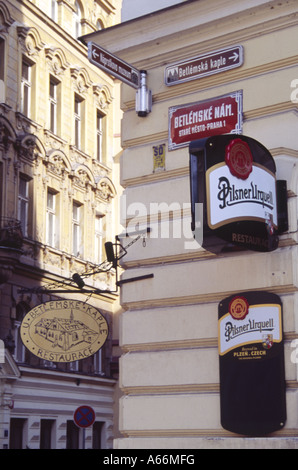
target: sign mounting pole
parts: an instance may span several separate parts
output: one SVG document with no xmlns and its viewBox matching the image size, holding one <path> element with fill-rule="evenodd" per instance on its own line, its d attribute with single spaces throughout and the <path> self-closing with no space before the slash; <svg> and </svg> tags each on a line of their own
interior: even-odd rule
<svg viewBox="0 0 298 470">
<path fill-rule="evenodd" d="M 145 117 L 151 111 L 152 101 L 151 91 L 147 89 L 146 79 L 147 75 L 145 70 L 140 71 L 131 65 L 104 49 L 100 46 L 92 42 L 88 42 L 88 58 L 90 62 L 100 68 L 100 69 L 118 79 L 137 90 L 136 101 L 136 111 L 140 117 Z"/>
</svg>

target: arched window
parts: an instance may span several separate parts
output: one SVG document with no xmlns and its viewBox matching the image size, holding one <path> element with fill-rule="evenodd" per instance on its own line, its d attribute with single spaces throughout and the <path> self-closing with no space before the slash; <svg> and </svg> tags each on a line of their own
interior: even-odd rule
<svg viewBox="0 0 298 470">
<path fill-rule="evenodd" d="M 96 28 L 98 31 L 104 29 L 104 25 L 102 21 L 99 19 L 98 19 L 96 23 Z"/>
</svg>

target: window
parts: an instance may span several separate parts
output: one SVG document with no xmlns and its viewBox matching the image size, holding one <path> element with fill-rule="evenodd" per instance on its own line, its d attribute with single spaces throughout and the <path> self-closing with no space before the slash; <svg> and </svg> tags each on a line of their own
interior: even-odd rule
<svg viewBox="0 0 298 470">
<path fill-rule="evenodd" d="M 103 161 L 103 133 L 104 121 L 104 117 L 101 113 L 97 112 L 96 123 L 96 138 L 97 146 L 96 151 L 97 155 L 97 160 L 102 163 Z"/>
<path fill-rule="evenodd" d="M 31 102 L 32 80 L 32 67 L 27 61 L 23 60 L 22 63 L 22 70 L 21 93 L 21 110 L 24 115 L 28 117 L 30 117 L 31 111 Z"/>
<path fill-rule="evenodd" d="M 104 27 L 103 23 L 99 18 L 96 23 L 96 28 L 98 31 L 104 29 Z"/>
<path fill-rule="evenodd" d="M 58 194 L 52 190 L 48 188 L 47 197 L 46 223 L 46 243 L 53 247 L 59 248 L 59 232 L 58 213 L 57 206 Z"/>
<path fill-rule="evenodd" d="M 73 420 L 67 420 L 67 437 L 66 448 L 69 449 L 79 449 L 79 429 L 76 425 Z"/>
<path fill-rule="evenodd" d="M 20 176 L 19 183 L 18 207 L 18 218 L 20 221 L 23 235 L 26 237 L 28 236 L 28 225 L 29 203 L 29 179 L 23 176 Z"/>
<path fill-rule="evenodd" d="M 2 188 L 4 184 L 3 171 L 3 164 L 4 163 L 0 162 L 0 184 Z M 0 197 L 0 218 L 2 215 L 2 192 L 1 190 Z M 5 199 L 5 194 L 4 197 Z"/>
<path fill-rule="evenodd" d="M 105 423 L 103 422 L 95 421 L 92 428 L 93 433 L 92 436 L 92 448 L 95 449 L 101 449 L 103 448 L 102 441 L 102 434 L 104 426 Z"/>
<path fill-rule="evenodd" d="M 78 1 L 75 2 L 74 22 L 74 35 L 77 39 L 80 35 L 81 37 L 81 23 L 82 15 L 81 8 Z"/>
<path fill-rule="evenodd" d="M 11 418 L 10 421 L 10 437 L 9 448 L 12 449 L 23 449 L 24 447 L 24 440 L 25 426 L 27 422 L 27 420 L 26 419 L 18 418 Z"/>
<path fill-rule="evenodd" d="M 57 133 L 58 111 L 58 82 L 52 77 L 50 77 L 49 90 L 49 97 L 50 119 L 50 129 L 53 133 Z"/>
<path fill-rule="evenodd" d="M 95 240 L 94 261 L 99 264 L 103 261 L 102 258 L 103 253 L 104 233 L 104 218 L 101 214 L 96 214 L 95 219 Z"/>
<path fill-rule="evenodd" d="M 95 374 L 103 374 L 102 359 L 102 349 L 101 347 L 93 356 L 93 369 Z"/>
<path fill-rule="evenodd" d="M 76 95 L 75 94 L 74 110 L 74 114 L 75 124 L 74 122 L 75 130 L 75 146 L 79 149 L 81 148 L 82 142 L 82 119 L 83 103 L 81 99 Z"/>
<path fill-rule="evenodd" d="M 72 372 L 79 372 L 79 361 L 72 361 L 74 362 L 69 362 L 69 370 Z"/>
<path fill-rule="evenodd" d="M 14 337 L 15 345 L 15 349 L 14 354 L 16 361 L 17 362 L 24 363 L 25 361 L 25 347 L 22 342 L 20 335 L 20 330 L 21 322 L 17 321 L 15 323 L 15 339 Z"/>
<path fill-rule="evenodd" d="M 57 21 L 57 0 L 51 0 L 51 16 L 52 20 Z"/>
<path fill-rule="evenodd" d="M 40 424 L 40 449 L 51 449 L 52 447 L 52 439 L 53 429 L 55 422 L 55 420 L 47 419 L 41 419 Z"/>
<path fill-rule="evenodd" d="M 0 102 L 5 102 L 5 40 L 2 38 L 0 38 Z"/>
<path fill-rule="evenodd" d="M 81 204 L 74 202 L 73 203 L 72 223 L 73 237 L 73 254 L 76 256 L 81 256 L 83 255 L 82 250 L 82 213 L 83 209 Z"/>
<path fill-rule="evenodd" d="M 20 302 L 16 307 L 16 318 L 14 324 L 14 338 L 15 344 L 14 357 L 17 362 L 26 363 L 29 358 L 29 353 L 26 349 L 21 339 L 20 333 L 20 329 L 23 319 L 26 314 L 30 310 L 30 306 L 24 302 Z"/>
</svg>

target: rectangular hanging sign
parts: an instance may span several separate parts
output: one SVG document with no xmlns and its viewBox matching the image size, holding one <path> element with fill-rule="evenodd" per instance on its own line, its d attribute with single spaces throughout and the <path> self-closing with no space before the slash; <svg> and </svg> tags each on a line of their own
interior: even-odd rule
<svg viewBox="0 0 298 470">
<path fill-rule="evenodd" d="M 170 86 L 201 78 L 232 69 L 242 66 L 243 62 L 243 47 L 239 45 L 233 47 L 219 50 L 206 54 L 197 56 L 183 61 L 172 64 L 166 67 L 165 72 L 165 85 Z"/>
<path fill-rule="evenodd" d="M 174 150 L 181 147 L 187 146 L 191 141 L 215 135 L 231 133 L 242 133 L 242 90 L 226 95 L 220 96 L 209 100 L 178 106 L 169 107 L 169 141 L 168 146 L 169 150 Z"/>
<path fill-rule="evenodd" d="M 98 45 L 92 42 L 88 42 L 88 57 L 89 61 L 107 73 L 114 77 L 119 79 L 132 87 L 138 89 L 140 86 L 140 71 L 135 68 L 121 59 L 110 53 Z"/>
</svg>

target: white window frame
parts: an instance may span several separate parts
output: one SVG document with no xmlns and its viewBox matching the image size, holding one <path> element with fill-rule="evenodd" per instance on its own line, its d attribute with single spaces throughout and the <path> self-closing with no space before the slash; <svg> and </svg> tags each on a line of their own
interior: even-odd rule
<svg viewBox="0 0 298 470">
<path fill-rule="evenodd" d="M 81 148 L 81 144 L 82 124 L 82 100 L 76 95 L 75 94 L 74 103 L 74 124 L 75 144 L 76 148 L 80 149 Z"/>
<path fill-rule="evenodd" d="M 5 102 L 5 58 L 6 42 L 4 38 L 0 37 L 0 54 L 1 58 L 0 71 L 0 102 Z"/>
<path fill-rule="evenodd" d="M 29 62 L 24 59 L 22 61 L 22 67 L 21 90 L 21 111 L 25 116 L 30 117 L 31 115 L 31 105 L 32 83 L 32 66 Z M 25 77 L 24 74 L 24 68 L 25 66 L 28 72 Z"/>
<path fill-rule="evenodd" d="M 103 375 L 102 357 L 102 349 L 101 347 L 93 356 L 93 365 L 94 373 Z"/>
<path fill-rule="evenodd" d="M 50 130 L 55 134 L 57 133 L 57 121 L 58 105 L 57 100 L 58 88 L 58 84 L 50 75 L 49 86 L 49 101 L 50 123 L 49 121 L 50 126 Z"/>
<path fill-rule="evenodd" d="M 77 38 L 82 35 L 81 34 L 82 28 L 81 29 L 82 14 L 81 7 L 78 1 L 75 1 L 75 5 L 74 6 L 75 10 L 73 15 L 74 21 L 73 20 L 74 28 L 74 34 L 75 38 Z"/>
<path fill-rule="evenodd" d="M 47 245 L 57 248 L 59 248 L 59 235 L 58 214 L 58 210 L 57 206 L 58 202 L 58 193 L 48 188 L 47 195 L 46 219 L 46 241 Z M 49 204 L 49 197 L 51 198 L 52 204 Z"/>
<path fill-rule="evenodd" d="M 21 339 L 20 333 L 21 321 L 15 321 L 14 326 L 14 338 L 15 344 L 14 357 L 16 362 L 20 363 L 24 363 L 25 361 L 25 347 Z"/>
<path fill-rule="evenodd" d="M 73 200 L 72 213 L 72 249 L 73 255 L 77 257 L 81 257 L 83 256 L 82 249 L 82 223 L 83 205 L 74 201 Z"/>
<path fill-rule="evenodd" d="M 104 116 L 98 111 L 97 110 L 96 119 L 96 146 L 97 144 L 96 153 L 97 161 L 101 163 L 103 162 L 103 142 L 104 122 L 103 123 Z"/>
<path fill-rule="evenodd" d="M 104 231 L 104 223 L 105 219 L 103 214 L 96 214 L 95 217 L 95 225 L 94 229 L 95 239 L 95 245 L 94 254 L 95 262 L 99 264 L 103 261 L 103 253 Z"/>
<path fill-rule="evenodd" d="M 56 22 L 58 17 L 58 9 L 57 0 L 51 0 L 51 19 Z"/>
<path fill-rule="evenodd" d="M 72 361 L 74 362 L 70 362 L 69 365 L 69 370 L 72 372 L 78 372 L 79 370 L 79 361 Z"/>
<path fill-rule="evenodd" d="M 22 233 L 23 231 L 23 236 L 27 237 L 28 235 L 28 225 L 29 217 L 28 219 L 29 211 L 29 181 L 27 178 L 20 175 L 19 179 L 19 183 L 18 206 L 18 219 L 21 223 Z M 25 192 L 21 191 L 21 184 L 24 183 L 25 185 Z"/>
</svg>

